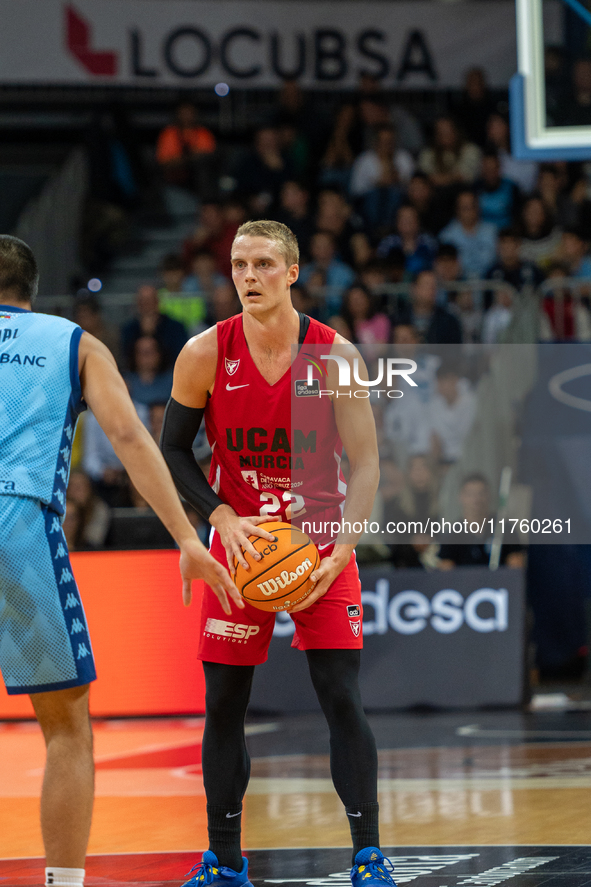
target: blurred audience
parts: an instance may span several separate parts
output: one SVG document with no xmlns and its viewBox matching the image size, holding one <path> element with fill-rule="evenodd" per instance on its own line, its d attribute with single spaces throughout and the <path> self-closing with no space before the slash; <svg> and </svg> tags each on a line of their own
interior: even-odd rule
<svg viewBox="0 0 591 887">
<path fill-rule="evenodd" d="M 82 329 L 101 341 L 111 352 L 118 364 L 120 361 L 120 340 L 118 328 L 104 319 L 100 303 L 97 297 L 92 295 L 86 291 L 77 295 L 74 305 L 74 312 L 73 319 Z"/>
<path fill-rule="evenodd" d="M 405 271 L 409 277 L 416 275 L 419 271 L 431 269 L 437 249 L 437 244 L 434 237 L 420 231 L 420 218 L 416 208 L 409 204 L 402 205 L 396 215 L 396 232 L 384 238 L 379 244 L 376 252 L 378 257 L 387 259 L 393 251 L 401 251 L 404 257 L 404 263 Z"/>
<path fill-rule="evenodd" d="M 220 274 L 228 276 L 230 267 L 231 246 L 238 228 L 245 217 L 240 205 L 236 203 L 228 203 L 224 206 L 216 202 L 211 201 L 202 203 L 198 214 L 196 230 L 184 241 L 182 253 L 184 267 L 188 267 L 196 253 L 205 251 L 209 252 L 215 257 L 216 269 Z"/>
<path fill-rule="evenodd" d="M 124 376 L 133 401 L 149 407 L 153 402 L 167 402 L 172 389 L 173 374 L 171 369 L 164 369 L 163 353 L 157 339 L 153 336 L 141 336 L 135 342 L 129 372 Z"/>
<path fill-rule="evenodd" d="M 456 201 L 456 217 L 440 232 L 440 240 L 444 243 L 450 243 L 456 246 L 464 273 L 469 277 L 482 278 L 494 262 L 496 252 L 497 232 L 495 225 L 481 220 L 478 200 L 474 191 L 465 189 L 459 192 Z"/>
<path fill-rule="evenodd" d="M 184 186 L 195 190 L 202 196 L 211 195 L 211 185 L 206 174 L 211 171 L 211 165 L 202 165 L 202 159 L 211 157 L 216 149 L 216 140 L 211 131 L 199 124 L 197 108 L 192 102 L 184 101 L 176 109 L 174 123 L 164 128 L 157 139 L 156 156 L 166 182 L 173 185 Z"/>
<path fill-rule="evenodd" d="M 485 566 L 489 564 L 492 539 L 491 527 L 489 522 L 494 516 L 491 506 L 490 484 L 482 474 L 474 473 L 465 478 L 461 487 L 459 497 L 462 513 L 462 519 L 467 521 L 468 525 L 473 524 L 484 528 L 483 532 L 465 534 L 460 541 L 442 544 L 439 550 L 439 569 L 448 570 L 458 566 Z M 525 553 L 522 546 L 513 544 L 504 544 L 501 549 L 500 561 L 501 565 L 514 568 L 522 568 L 525 564 Z"/>
<path fill-rule="evenodd" d="M 378 311 L 377 306 L 377 300 L 363 284 L 356 283 L 345 292 L 340 313 L 353 333 L 353 341 L 363 345 L 385 344 L 389 342 L 391 329 L 389 320 L 386 314 Z"/>
<path fill-rule="evenodd" d="M 419 156 L 419 168 L 430 177 L 431 181 L 436 188 L 446 188 L 460 184 L 472 184 L 479 174 L 481 155 L 480 149 L 473 143 L 465 140 L 453 118 L 446 116 L 441 116 L 435 121 L 432 147 L 423 149 Z"/>
<path fill-rule="evenodd" d="M 428 343 L 459 344 L 462 340 L 461 326 L 458 320 L 445 308 L 437 303 L 437 294 L 438 290 L 437 277 L 433 271 L 427 270 L 418 273 L 414 281 L 411 292 L 411 302 L 399 307 L 396 323 L 412 326 L 417 330 L 423 341 Z"/>
<path fill-rule="evenodd" d="M 108 535 L 111 522 L 111 510 L 104 500 L 95 493 L 91 478 L 82 470 L 73 470 L 70 474 L 67 492 L 68 506 L 71 501 L 77 508 L 75 536 L 78 548 L 86 546 L 96 549 L 103 548 Z"/>
<path fill-rule="evenodd" d="M 163 364 L 165 368 L 172 368 L 177 357 L 187 340 L 187 333 L 183 324 L 160 311 L 158 293 L 155 286 L 148 284 L 144 284 L 139 287 L 136 293 L 136 316 L 123 325 L 121 331 L 121 347 L 124 363 L 127 369 L 130 368 L 135 342 L 142 336 L 153 336 L 158 342 L 163 355 Z"/>
</svg>

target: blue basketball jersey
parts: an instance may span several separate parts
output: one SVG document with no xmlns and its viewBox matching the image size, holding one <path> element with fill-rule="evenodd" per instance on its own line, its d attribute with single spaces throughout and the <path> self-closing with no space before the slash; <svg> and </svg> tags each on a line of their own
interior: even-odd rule
<svg viewBox="0 0 591 887">
<path fill-rule="evenodd" d="M 78 416 L 86 407 L 82 400 L 78 366 L 78 351 L 82 329 L 66 319 L 0 305 L 0 494 L 35 499 L 48 506 L 60 515 L 65 513 L 66 488 L 68 483 L 72 442 Z"/>
</svg>

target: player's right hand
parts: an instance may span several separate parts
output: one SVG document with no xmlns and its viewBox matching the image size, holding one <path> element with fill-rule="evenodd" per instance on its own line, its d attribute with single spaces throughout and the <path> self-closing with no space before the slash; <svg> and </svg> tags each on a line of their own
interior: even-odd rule
<svg viewBox="0 0 591 887">
<path fill-rule="evenodd" d="M 223 505 L 214 511 L 210 517 L 210 522 L 215 528 L 219 535 L 226 552 L 228 567 L 232 574 L 235 569 L 234 559 L 246 570 L 250 569 L 243 552 L 247 552 L 256 560 L 260 560 L 261 555 L 257 552 L 248 537 L 252 535 L 258 536 L 271 542 L 276 541 L 276 537 L 257 525 L 270 521 L 269 517 L 260 515 L 245 517 L 239 517 L 228 505 Z"/>
<path fill-rule="evenodd" d="M 181 544 L 180 570 L 183 582 L 183 602 L 185 606 L 189 606 L 192 599 L 192 579 L 203 579 L 213 590 L 226 614 L 231 614 L 231 606 L 229 598 L 240 609 L 244 608 L 244 602 L 226 569 L 212 557 L 199 540 L 197 538 L 187 540 Z"/>
</svg>

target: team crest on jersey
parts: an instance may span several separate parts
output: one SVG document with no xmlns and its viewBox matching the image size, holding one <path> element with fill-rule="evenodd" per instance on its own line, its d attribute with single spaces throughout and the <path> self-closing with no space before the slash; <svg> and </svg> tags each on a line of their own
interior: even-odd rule
<svg viewBox="0 0 591 887">
<path fill-rule="evenodd" d="M 227 372 L 230 376 L 234 375 L 238 368 L 239 367 L 240 359 L 236 360 L 231 360 L 226 357 L 225 360 L 225 367 Z"/>
<path fill-rule="evenodd" d="M 255 489 L 259 489 L 258 475 L 256 470 L 242 470 L 242 476 L 244 481 Z"/>
<path fill-rule="evenodd" d="M 355 637 L 359 637 L 361 628 L 361 624 L 360 620 L 355 621 L 351 620 L 350 619 L 350 623 L 351 629 Z"/>
</svg>

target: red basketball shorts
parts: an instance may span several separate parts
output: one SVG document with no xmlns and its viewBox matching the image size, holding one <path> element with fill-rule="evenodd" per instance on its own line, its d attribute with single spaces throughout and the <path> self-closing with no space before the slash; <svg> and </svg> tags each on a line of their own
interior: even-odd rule
<svg viewBox="0 0 591 887">
<path fill-rule="evenodd" d="M 257 665 L 266 661 L 275 621 L 275 613 L 259 610 L 246 602 L 243 611 L 232 605 L 232 614 L 227 615 L 210 587 L 205 585 L 202 606 L 198 658 L 205 661 L 239 665 Z M 333 583 L 326 594 L 308 608 L 292 615 L 295 631 L 291 646 L 301 650 L 316 649 L 359 649 L 363 646 L 362 629 L 361 585 L 355 556 L 353 552 L 350 561 Z M 218 534 L 214 533 L 210 552 L 219 562 L 226 566 L 226 555 Z M 328 557 L 331 548 L 322 554 Z"/>
</svg>

